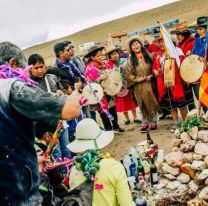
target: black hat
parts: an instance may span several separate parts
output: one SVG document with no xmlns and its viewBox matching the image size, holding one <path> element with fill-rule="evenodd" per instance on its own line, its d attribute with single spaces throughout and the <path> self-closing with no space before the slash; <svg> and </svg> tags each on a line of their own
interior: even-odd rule
<svg viewBox="0 0 208 206">
<path fill-rule="evenodd" d="M 86 58 L 90 57 L 90 56 L 98 51 L 101 51 L 105 48 L 103 47 L 99 47 L 96 45 L 93 46 L 89 48 L 87 54 L 83 57 Z"/>
<path fill-rule="evenodd" d="M 201 16 L 203 17 L 198 17 L 197 20 L 197 26 L 207 26 L 208 22 L 208 16 Z"/>
</svg>

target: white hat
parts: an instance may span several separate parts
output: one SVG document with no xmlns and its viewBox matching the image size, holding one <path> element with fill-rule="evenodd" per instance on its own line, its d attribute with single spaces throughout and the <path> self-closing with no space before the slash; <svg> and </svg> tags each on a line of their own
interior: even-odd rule
<svg viewBox="0 0 208 206">
<path fill-rule="evenodd" d="M 113 131 L 105 131 L 101 130 L 97 123 L 94 120 L 88 118 L 84 119 L 77 124 L 75 136 L 76 140 L 66 146 L 71 151 L 75 153 L 83 152 L 90 149 L 100 149 L 106 146 L 113 140 L 114 136 L 114 135 Z"/>
</svg>

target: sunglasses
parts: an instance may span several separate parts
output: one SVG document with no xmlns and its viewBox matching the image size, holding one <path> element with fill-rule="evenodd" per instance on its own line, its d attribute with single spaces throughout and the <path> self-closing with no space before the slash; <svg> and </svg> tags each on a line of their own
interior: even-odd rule
<svg viewBox="0 0 208 206">
<path fill-rule="evenodd" d="M 70 49 L 74 48 L 74 45 L 70 45 L 69 49 L 70 47 Z"/>
</svg>

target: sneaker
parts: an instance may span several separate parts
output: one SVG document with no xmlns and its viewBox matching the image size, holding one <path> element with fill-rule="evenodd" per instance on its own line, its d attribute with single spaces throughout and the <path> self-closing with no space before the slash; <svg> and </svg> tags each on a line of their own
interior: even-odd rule
<svg viewBox="0 0 208 206">
<path fill-rule="evenodd" d="M 135 123 L 141 124 L 143 122 L 139 119 L 135 119 L 137 120 L 134 120 L 134 124 Z"/>
<path fill-rule="evenodd" d="M 149 128 L 149 125 L 143 125 L 141 129 L 140 130 L 141 133 L 146 133 Z"/>
<path fill-rule="evenodd" d="M 118 133 L 116 134 L 120 133 L 124 133 L 125 131 L 125 130 L 119 127 L 118 129 L 114 129 L 114 133 Z"/>
<path fill-rule="evenodd" d="M 172 126 L 169 131 L 171 132 L 169 133 L 174 133 L 177 128 L 177 125 L 172 125 Z"/>
<path fill-rule="evenodd" d="M 166 118 L 167 114 L 165 113 L 163 113 L 159 118 L 160 120 L 164 120 Z"/>
<path fill-rule="evenodd" d="M 157 124 L 152 124 L 150 129 L 153 131 L 157 130 Z"/>
<path fill-rule="evenodd" d="M 124 123 L 125 125 L 129 125 L 130 124 L 130 120 L 126 120 Z"/>
</svg>

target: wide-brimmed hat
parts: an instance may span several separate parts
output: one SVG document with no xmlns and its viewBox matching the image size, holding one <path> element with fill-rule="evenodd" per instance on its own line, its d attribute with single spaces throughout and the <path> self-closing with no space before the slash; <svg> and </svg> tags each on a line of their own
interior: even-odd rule
<svg viewBox="0 0 208 206">
<path fill-rule="evenodd" d="M 182 34 L 186 32 L 194 33 L 194 29 L 193 31 L 192 29 L 187 26 L 189 25 L 183 24 L 179 24 L 181 25 L 177 25 L 175 30 L 174 30 L 169 33 L 174 34 Z"/>
<path fill-rule="evenodd" d="M 139 36 L 133 36 L 127 39 L 127 44 L 129 52 L 131 51 L 130 45 L 132 41 L 139 41 L 143 46 L 144 44 L 144 43 L 143 39 Z"/>
<path fill-rule="evenodd" d="M 96 45 L 93 46 L 88 49 L 87 55 L 86 53 L 84 57 L 85 58 L 87 58 L 91 56 L 92 54 L 98 52 L 96 51 L 101 51 L 105 48 L 101 46 L 102 47 L 100 47 Z"/>
<path fill-rule="evenodd" d="M 208 22 L 208 16 L 201 16 L 203 17 L 198 17 L 197 20 L 197 25 L 195 26 L 207 26 Z"/>
<path fill-rule="evenodd" d="M 107 55 L 108 55 L 113 52 L 116 51 L 120 51 L 122 49 L 118 47 L 109 47 L 108 49 L 107 47 L 106 54 Z"/>
<path fill-rule="evenodd" d="M 114 138 L 114 134 L 113 131 L 105 131 L 101 130 L 99 126 L 94 120 L 87 118 L 85 119 L 84 119 L 77 124 L 75 136 L 75 141 L 74 141 L 66 146 L 71 151 L 75 153 L 78 153 L 83 152 L 87 150 L 94 149 L 99 149 L 103 148 L 109 144 L 113 139 Z"/>
</svg>

